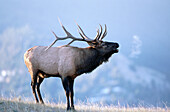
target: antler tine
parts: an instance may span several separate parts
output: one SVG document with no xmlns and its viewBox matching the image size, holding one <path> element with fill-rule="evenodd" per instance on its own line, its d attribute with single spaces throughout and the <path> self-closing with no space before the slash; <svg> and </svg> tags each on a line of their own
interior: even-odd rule
<svg viewBox="0 0 170 112">
<path fill-rule="evenodd" d="M 84 36 L 80 33 L 79 29 L 78 28 L 78 32 L 83 39 L 85 40 Z"/>
<path fill-rule="evenodd" d="M 49 48 L 50 48 L 56 43 L 57 39 L 52 43 L 52 44 L 45 49 L 46 52 Z"/>
<path fill-rule="evenodd" d="M 100 40 L 102 40 L 107 34 L 107 28 L 105 23 L 105 30 L 103 34 L 102 35 Z"/>
<path fill-rule="evenodd" d="M 97 35 L 95 36 L 95 40 L 97 40 L 99 35 L 99 28 L 97 31 Z"/>
<path fill-rule="evenodd" d="M 69 37 L 73 37 L 66 29 L 61 22 L 59 18 L 58 19 L 58 20 L 61 26 L 65 32 L 68 38 Z"/>
<path fill-rule="evenodd" d="M 59 38 L 53 31 L 52 32 L 56 38 L 56 40 Z"/>
<path fill-rule="evenodd" d="M 56 39 L 52 44 L 45 49 L 45 51 L 46 51 L 55 44 L 58 39 L 57 35 L 52 31 L 53 34 L 55 35 Z"/>
<path fill-rule="evenodd" d="M 85 35 L 85 34 L 80 26 L 76 23 L 78 27 L 78 30 L 80 35 L 83 39 L 86 38 L 84 39 L 93 40 L 91 39 Z M 81 32 L 80 33 L 80 31 L 81 31 Z"/>
<path fill-rule="evenodd" d="M 81 37 L 82 35 L 84 39 L 84 36 L 87 40 L 88 38 L 87 37 L 79 25 L 76 23 L 76 24 L 78 27 L 79 34 L 81 34 Z M 80 32 L 80 31 L 81 31 L 82 32 Z"/>
<path fill-rule="evenodd" d="M 56 42 L 56 41 L 61 40 L 67 39 L 67 37 L 63 38 L 59 38 L 52 30 L 52 32 L 56 38 L 56 40 L 54 40 L 54 42 L 44 50 L 46 51 L 53 46 Z"/>
<path fill-rule="evenodd" d="M 103 31 L 102 32 L 103 29 L 101 25 L 99 23 L 100 27 L 100 33 L 97 39 L 98 40 L 100 40 L 101 36 Z"/>
</svg>

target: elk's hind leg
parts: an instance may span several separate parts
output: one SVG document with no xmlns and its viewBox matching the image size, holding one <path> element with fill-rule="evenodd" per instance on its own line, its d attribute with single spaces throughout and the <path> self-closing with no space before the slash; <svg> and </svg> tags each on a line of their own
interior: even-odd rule
<svg viewBox="0 0 170 112">
<path fill-rule="evenodd" d="M 38 75 L 37 78 L 37 90 L 36 88 L 38 96 L 41 103 L 44 104 L 44 102 L 41 95 L 40 88 L 40 84 L 43 82 L 44 78 L 43 78 Z"/>
<path fill-rule="evenodd" d="M 37 83 L 37 72 L 35 73 L 31 73 L 31 85 L 33 94 L 36 101 L 37 104 L 39 101 L 37 97 L 36 90 L 35 92 L 35 87 Z"/>
</svg>

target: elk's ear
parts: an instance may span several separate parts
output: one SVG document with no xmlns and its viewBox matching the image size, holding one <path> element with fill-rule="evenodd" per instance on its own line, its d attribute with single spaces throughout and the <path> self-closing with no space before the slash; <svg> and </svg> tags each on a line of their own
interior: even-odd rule
<svg viewBox="0 0 170 112">
<path fill-rule="evenodd" d="M 102 45 L 103 41 L 95 41 L 89 44 L 91 47 L 102 47 Z"/>
<path fill-rule="evenodd" d="M 90 43 L 86 42 L 90 45 L 88 46 L 95 47 L 99 44 L 96 42 L 92 42 Z"/>
<path fill-rule="evenodd" d="M 102 47 L 103 45 L 103 41 L 99 41 L 98 43 L 97 41 L 97 46 Z"/>
</svg>

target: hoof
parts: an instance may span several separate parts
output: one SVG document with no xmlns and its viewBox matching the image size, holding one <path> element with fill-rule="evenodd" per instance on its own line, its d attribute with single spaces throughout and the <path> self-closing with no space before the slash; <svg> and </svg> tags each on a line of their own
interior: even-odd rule
<svg viewBox="0 0 170 112">
<path fill-rule="evenodd" d="M 44 102 L 42 101 L 40 101 L 40 104 L 44 104 Z"/>
<path fill-rule="evenodd" d="M 71 107 L 71 111 L 73 112 L 77 112 L 76 111 L 74 107 Z"/>
<path fill-rule="evenodd" d="M 67 107 L 67 111 L 71 110 L 71 108 L 69 107 Z"/>
<path fill-rule="evenodd" d="M 76 112 L 76 111 L 74 107 L 70 107 L 66 109 L 68 110 L 66 111 L 72 112 Z"/>
</svg>

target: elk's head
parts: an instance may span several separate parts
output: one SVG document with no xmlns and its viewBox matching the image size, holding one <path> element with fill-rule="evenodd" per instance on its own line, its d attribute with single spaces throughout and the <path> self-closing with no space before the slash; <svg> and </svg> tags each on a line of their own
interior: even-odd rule
<svg viewBox="0 0 170 112">
<path fill-rule="evenodd" d="M 117 43 L 111 42 L 101 41 L 99 45 L 96 46 L 96 48 L 99 52 L 102 57 L 103 57 L 103 61 L 105 62 L 109 60 L 108 59 L 111 57 L 112 54 L 117 53 L 118 53 L 119 49 L 118 51 L 119 44 Z"/>
<path fill-rule="evenodd" d="M 119 44 L 118 43 L 103 41 L 101 41 L 99 45 L 96 46 L 97 50 L 98 48 L 103 54 L 108 53 L 118 53 L 119 49 L 118 51 Z M 102 51 L 103 51 L 104 52 L 102 52 Z"/>
<path fill-rule="evenodd" d="M 100 50 L 100 55 L 105 56 L 109 58 L 113 53 L 118 53 L 118 49 L 116 49 L 120 46 L 119 45 L 118 43 L 103 41 L 102 39 L 107 35 L 107 28 L 105 24 L 105 29 L 103 33 L 103 29 L 101 25 L 100 26 L 100 31 L 98 28 L 97 33 L 97 34 L 95 38 L 93 39 L 91 39 L 85 35 L 85 34 L 79 25 L 77 24 L 79 32 L 79 33 L 82 38 L 77 38 L 71 35 L 65 28 L 60 21 L 59 19 L 59 21 L 60 23 L 67 36 L 62 38 L 58 37 L 53 31 L 54 36 L 55 34 L 56 40 L 45 50 L 47 50 L 58 40 L 64 40 L 70 38 L 73 40 L 66 45 L 70 45 L 72 42 L 77 41 L 84 41 L 88 43 L 90 47 L 97 49 L 99 52 Z"/>
<path fill-rule="evenodd" d="M 97 34 L 94 40 L 92 40 L 86 36 L 80 26 L 77 24 L 78 27 L 80 31 L 79 32 L 79 33 L 83 39 L 91 40 L 92 41 L 87 41 L 87 42 L 91 47 L 95 48 L 100 51 L 100 55 L 104 56 L 105 57 L 106 55 L 106 59 L 108 56 L 108 58 L 114 53 L 118 53 L 119 49 L 118 51 L 119 44 L 114 42 L 109 42 L 101 40 L 106 36 L 107 32 L 107 28 L 105 24 L 105 28 L 104 32 L 102 32 L 103 30 L 102 26 L 100 24 L 100 31 L 98 28 L 97 33 Z"/>
</svg>

